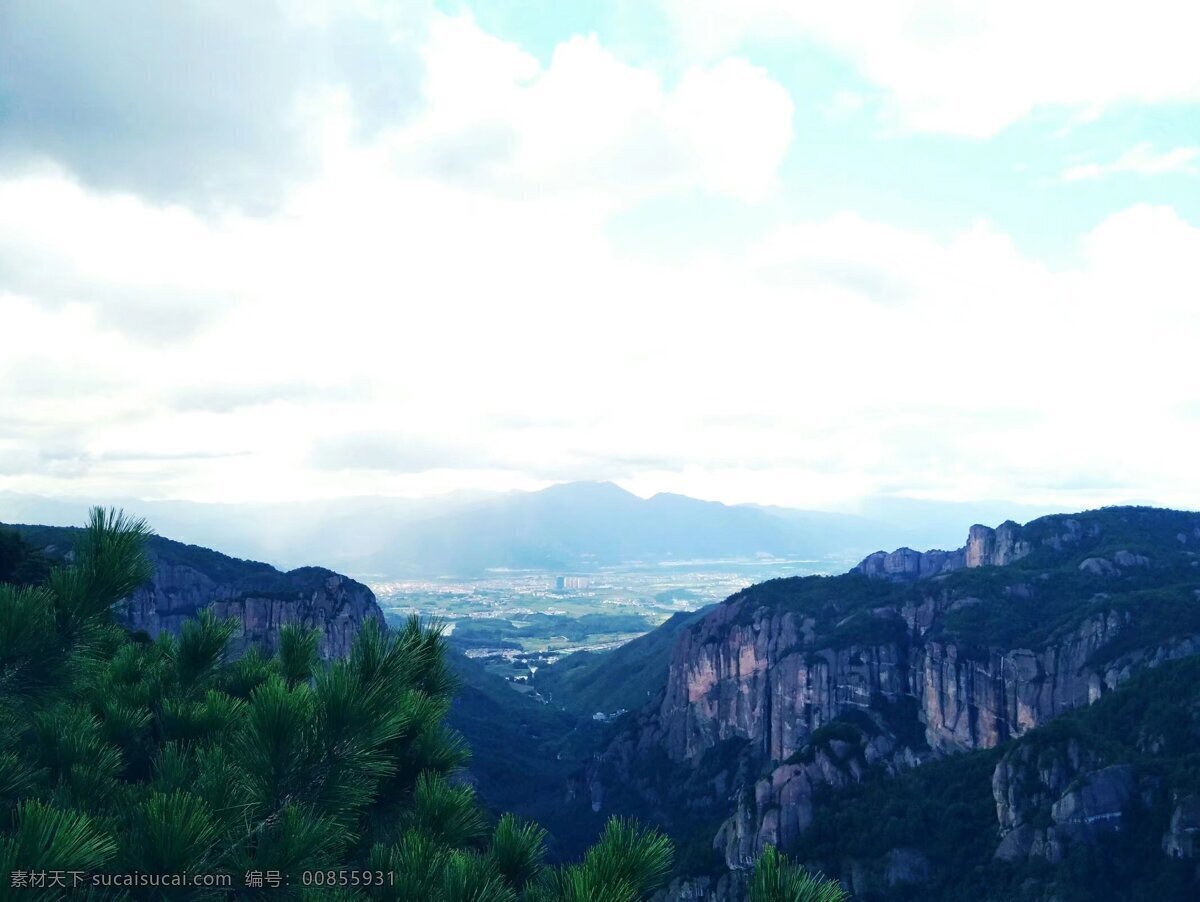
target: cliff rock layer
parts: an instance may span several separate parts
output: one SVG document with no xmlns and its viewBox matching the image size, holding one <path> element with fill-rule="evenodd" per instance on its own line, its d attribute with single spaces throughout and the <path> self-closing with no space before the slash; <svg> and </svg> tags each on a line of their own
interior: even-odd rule
<svg viewBox="0 0 1200 902">
<path fill-rule="evenodd" d="M 228 650 L 237 656 L 253 645 L 271 654 L 277 650 L 281 628 L 289 623 L 319 630 L 319 652 L 326 659 L 346 656 L 358 631 L 367 620 L 383 624 L 383 616 L 370 589 L 352 579 L 321 568 L 302 568 L 285 573 L 256 567 L 242 576 L 225 579 L 156 550 L 151 552 L 155 572 L 150 583 L 135 592 L 120 611 L 119 617 L 130 629 L 143 630 L 153 637 L 164 631 L 177 635 L 185 621 L 209 606 L 219 618 L 232 618 L 237 626 Z"/>
<path fill-rule="evenodd" d="M 965 546 L 955 551 L 876 553 L 845 576 L 771 581 L 739 593 L 679 635 L 660 701 L 635 715 L 590 769 L 587 778 L 594 809 L 635 799 L 675 825 L 727 812 L 715 830 L 713 844 L 729 868 L 743 868 L 766 844 L 793 846 L 809 825 L 816 788 L 846 786 L 875 765 L 893 774 L 949 754 L 989 748 L 1025 734 L 1066 712 L 1092 704 L 1145 666 L 1200 651 L 1200 515 L 1127 508 L 971 529 Z M 1100 833 L 1133 788 L 1117 770 L 1082 776 L 1074 789 L 1051 786 L 1052 824 L 1033 837 L 1020 820 L 999 818 L 1006 848 L 1055 860 L 1067 843 Z M 921 864 L 902 849 L 888 871 L 900 883 L 921 872 Z M 1190 827 L 1180 826 L 1171 848 L 1190 848 Z M 1183 806 L 1178 821 L 1190 825 L 1190 808 Z M 1082 566 L 1100 559 L 1107 567 Z"/>
<path fill-rule="evenodd" d="M 229 653 L 239 655 L 253 645 L 272 653 L 277 649 L 281 627 L 292 623 L 320 631 L 319 651 L 324 659 L 346 656 L 359 629 L 369 620 L 384 625 L 383 615 L 370 588 L 349 578 L 322 568 L 309 567 L 283 572 L 267 564 L 236 559 L 208 549 L 151 536 L 145 549 L 153 567 L 152 579 L 118 607 L 117 616 L 129 629 L 146 631 L 152 638 L 163 632 L 177 634 L 185 621 L 210 606 L 218 617 L 235 619 L 236 626 Z M 17 527 L 25 537 L 53 559 L 70 556 L 77 529 L 56 527 Z"/>
</svg>

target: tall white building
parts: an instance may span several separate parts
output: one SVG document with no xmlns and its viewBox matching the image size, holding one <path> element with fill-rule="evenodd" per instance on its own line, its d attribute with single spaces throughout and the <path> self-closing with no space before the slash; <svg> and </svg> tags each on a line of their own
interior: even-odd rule
<svg viewBox="0 0 1200 902">
<path fill-rule="evenodd" d="M 556 590 L 573 589 L 586 589 L 590 587 L 590 581 L 587 577 L 571 576 L 556 576 L 555 586 Z"/>
</svg>

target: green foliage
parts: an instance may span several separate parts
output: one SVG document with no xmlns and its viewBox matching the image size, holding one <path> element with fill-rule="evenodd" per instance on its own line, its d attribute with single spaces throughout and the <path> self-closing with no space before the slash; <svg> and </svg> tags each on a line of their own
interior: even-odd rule
<svg viewBox="0 0 1200 902">
<path fill-rule="evenodd" d="M 823 725 L 813 732 L 804 746 L 789 757 L 786 762 L 790 764 L 813 762 L 817 749 L 827 748 L 831 742 L 842 742 L 854 746 L 859 746 L 864 732 L 860 726 L 850 722 L 847 715 Z M 847 712 L 848 715 L 856 712 Z"/>
<path fill-rule="evenodd" d="M 220 665 L 227 644 L 233 633 L 233 622 L 219 622 L 210 610 L 202 610 L 195 619 L 187 621 L 183 626 L 178 641 L 173 644 L 169 659 L 176 671 L 175 676 L 181 689 L 187 691 L 207 681 Z"/>
<path fill-rule="evenodd" d="M 482 813 L 475 804 L 473 792 L 469 786 L 451 784 L 441 777 L 423 773 L 418 779 L 413 795 L 412 823 L 419 831 L 449 846 L 463 846 L 472 845 L 480 839 L 486 828 Z"/>
<path fill-rule="evenodd" d="M 0 868 L 6 877 L 16 870 L 98 870 L 108 865 L 115 857 L 117 844 L 112 835 L 91 816 L 83 812 L 58 808 L 38 800 L 27 800 L 14 809 L 12 830 L 0 840 Z M 54 898 L 54 892 L 48 892 L 41 898 Z"/>
<path fill-rule="evenodd" d="M 18 585 L 34 585 L 43 582 L 49 574 L 49 563 L 41 553 L 36 550 L 14 530 L 0 527 L 0 583 L 8 583 Z"/>
<path fill-rule="evenodd" d="M 581 863 L 551 873 L 531 897 L 538 900 L 558 899 L 564 902 L 621 902 L 643 898 L 663 883 L 670 872 L 673 854 L 670 840 L 658 831 L 640 829 L 634 822 L 614 818 L 609 820 L 598 842 L 587 853 Z"/>
<path fill-rule="evenodd" d="M 30 699 L 50 692 L 64 681 L 64 671 L 68 664 L 68 653 L 57 640 L 54 622 L 53 596 L 45 589 L 0 585 L 0 691 L 6 699 Z"/>
<path fill-rule="evenodd" d="M 456 682 L 446 659 L 441 631 L 412 619 L 392 633 L 370 624 L 360 632 L 346 661 L 320 662 L 316 632 L 295 627 L 284 628 L 276 658 L 254 650 L 232 664 L 224 659 L 233 628 L 204 611 L 175 637 L 128 636 L 114 626 L 109 610 L 150 576 L 142 547 L 150 535 L 143 522 L 97 509 L 79 539 L 72 563 L 50 573 L 41 587 L 0 585 L 0 805 L 0 862 L 4 870 L 77 870 L 153 874 L 195 872 L 240 875 L 252 870 L 293 875 L 283 896 L 335 899 L 367 898 L 491 902 L 644 897 L 662 881 L 670 860 L 670 843 L 660 835 L 616 821 L 581 864 L 564 868 L 545 868 L 545 830 L 507 815 L 493 827 L 458 770 L 467 758 L 466 745 L 444 723 Z M 300 871 L 366 871 L 385 871 L 383 886 L 303 887 Z M 142 898 L 151 888 L 123 887 L 102 898 Z"/>
<path fill-rule="evenodd" d="M 880 885 L 870 898 L 902 899 L 928 897 L 967 902 L 1027 897 L 1085 900 L 1100 898 L 1160 899 L 1194 897 L 1197 889 L 1194 864 L 1167 859 L 1161 846 L 1176 799 L 1200 792 L 1200 657 L 1192 656 L 1143 671 L 1090 706 L 1072 711 L 1002 747 L 952 756 L 891 777 L 875 769 L 861 782 L 836 791 L 827 787 L 814 794 L 814 821 L 800 848 L 804 861 L 838 870 L 850 862 L 880 862 L 894 848 L 918 850 L 929 863 L 929 881 L 919 889 Z M 1039 773 L 1073 767 L 1071 761 L 1087 760 L 1089 770 L 1120 764 L 1132 766 L 1140 791 L 1124 814 L 1121 830 L 1094 842 L 1072 844 L 1064 861 L 1053 867 L 1037 858 L 1009 863 L 993 860 L 999 840 L 991 779 L 1000 759 L 1027 749 L 1031 784 L 1036 785 Z M 1048 797 L 1040 809 L 1026 813 L 1026 821 L 1039 828 L 1051 824 Z"/>
<path fill-rule="evenodd" d="M 778 852 L 774 846 L 768 846 L 756 860 L 747 891 L 747 902 L 848 902 L 849 896 L 837 882 L 821 878 L 813 875 Z"/>
<path fill-rule="evenodd" d="M 642 706 L 665 685 L 671 650 L 682 631 L 710 612 L 709 607 L 695 612 L 677 613 L 657 628 L 613 650 L 601 653 L 577 652 L 537 671 L 532 683 L 544 697 L 576 713 L 589 717 L 597 711 L 612 712 L 622 708 L 632 711 Z"/>
<path fill-rule="evenodd" d="M 494 831 L 490 853 L 499 873 L 503 875 L 509 884 L 519 889 L 537 877 L 542 869 L 546 831 L 535 824 L 521 821 L 512 814 L 505 814 L 500 819 Z"/>
<path fill-rule="evenodd" d="M 310 679 L 315 671 L 319 659 L 318 648 L 320 635 L 318 631 L 289 624 L 283 627 L 280 634 L 280 645 L 278 656 L 283 676 L 289 686 Z"/>
<path fill-rule="evenodd" d="M 823 785 L 814 795 L 814 819 L 800 850 L 804 863 L 819 864 L 834 873 L 850 860 L 879 861 L 893 848 L 916 848 L 928 857 L 931 867 L 930 894 L 941 899 L 954 883 L 974 886 L 976 891 L 977 868 L 986 867 L 998 842 L 995 807 L 991 794 L 991 777 L 1001 753 L 995 749 L 955 756 L 890 777 L 882 768 L 871 770 L 862 782 L 837 791 Z"/>
<path fill-rule="evenodd" d="M 539 819 L 560 810 L 562 792 L 575 761 L 592 752 L 604 727 L 589 716 L 581 718 L 513 690 L 510 683 L 451 648 L 447 657 L 459 683 L 454 702 L 447 714 L 447 724 L 460 731 L 473 748 L 487 747 L 487 754 L 474 757 L 470 766 L 481 800 L 493 811 L 512 811 L 524 817 Z"/>
<path fill-rule="evenodd" d="M 219 836 L 219 827 L 212 812 L 203 800 L 188 792 L 176 790 L 170 793 L 154 792 L 136 806 L 130 814 L 129 840 L 124 849 L 128 867 L 149 873 L 178 873 L 201 870 L 208 859 Z"/>
</svg>

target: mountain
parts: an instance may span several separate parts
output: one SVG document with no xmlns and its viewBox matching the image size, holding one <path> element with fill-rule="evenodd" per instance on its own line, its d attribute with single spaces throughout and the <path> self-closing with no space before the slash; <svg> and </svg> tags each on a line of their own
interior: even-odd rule
<svg viewBox="0 0 1200 902">
<path fill-rule="evenodd" d="M 1000 881 L 1036 879 L 1033 897 L 1062 881 L 1061 862 L 1091 859 L 1110 826 L 1120 832 L 1125 804 L 1146 797 L 1151 821 L 1136 828 L 1154 833 L 1179 856 L 1192 856 L 1190 784 L 1160 781 L 1152 793 L 1139 774 L 1090 776 L 1107 766 L 1108 752 L 1090 757 L 1065 751 L 1070 768 L 1043 773 L 1036 750 L 1055 736 L 1055 719 L 1114 697 L 1145 668 L 1192 657 L 1200 650 L 1200 514 L 1128 506 L 971 529 L 966 544 L 955 551 L 874 553 L 845 576 L 777 579 L 738 593 L 677 633 L 654 701 L 626 715 L 606 747 L 573 783 L 575 799 L 560 816 L 573 827 L 618 811 L 653 818 L 676 834 L 686 866 L 698 879 L 677 890 L 690 898 L 733 899 L 748 863 L 769 844 L 805 855 L 817 824 L 827 823 L 842 799 L 873 786 L 881 832 L 871 857 L 855 858 L 853 836 L 823 837 L 830 855 L 818 863 L 866 898 L 902 898 L 914 886 L 955 886 L 966 880 L 951 854 L 939 858 L 910 844 L 899 826 L 889 846 L 884 826 L 893 807 L 903 819 L 905 783 L 891 782 L 941 761 L 964 792 L 991 794 L 994 786 L 1018 786 L 1017 795 L 981 826 L 976 808 L 961 812 Z M 1150 758 L 1178 748 L 1180 741 L 1126 737 Z M 994 777 L 1002 760 L 1012 763 L 1012 777 Z M 999 889 L 984 898 L 1011 898 Z"/>
<path fill-rule="evenodd" d="M 584 716 L 639 708 L 658 691 L 665 682 L 671 650 L 679 634 L 687 627 L 705 616 L 709 607 L 697 611 L 676 613 L 660 626 L 614 649 L 603 652 L 581 651 L 564 657 L 550 665 L 538 669 L 532 682 L 539 694 L 552 704 Z"/>
<path fill-rule="evenodd" d="M 610 483 L 570 483 L 531 493 L 515 493 L 470 505 L 448 515 L 420 521 L 413 533 L 400 535 L 376 565 L 450 572 L 478 572 L 488 568 L 566 569 L 642 561 L 649 562 L 703 558 L 751 557 L 757 554 L 822 556 L 843 553 L 857 543 L 852 530 L 846 529 L 842 516 L 813 513 L 792 521 L 751 507 L 726 505 L 663 493 L 644 500 Z"/>
<path fill-rule="evenodd" d="M 270 504 L 203 504 L 180 501 L 99 500 L 151 520 L 159 530 L 185 541 L 271 562 L 286 568 L 314 562 L 360 577 L 396 577 L 426 575 L 472 576 L 491 568 L 580 569 L 603 565 L 764 555 L 842 561 L 855 559 L 881 545 L 942 545 L 956 534 L 969 511 L 987 508 L 933 502 L 875 499 L 873 513 L 862 515 L 747 505 L 729 505 L 663 493 L 644 500 L 610 483 L 564 483 L 539 491 L 491 495 L 462 493 L 419 499 L 369 497 Z M 91 503 L 0 492 L 0 521 L 66 525 L 78 522 Z"/>
<path fill-rule="evenodd" d="M 178 635 L 184 623 L 208 607 L 220 618 L 233 618 L 238 625 L 228 648 L 236 656 L 254 645 L 271 654 L 278 649 L 280 629 L 290 623 L 319 629 L 319 652 L 324 659 L 345 657 L 361 625 L 371 620 L 383 624 L 383 616 L 370 589 L 347 577 L 319 567 L 303 567 L 284 573 L 268 564 L 238 559 L 204 548 L 153 536 L 147 541 L 145 551 L 154 571 L 150 582 L 136 591 L 118 610 L 118 620 L 130 629 L 147 633 L 152 639 L 162 632 Z M 80 530 L 70 527 L 15 525 L 8 527 L 39 553 L 50 560 L 68 559 Z"/>
</svg>

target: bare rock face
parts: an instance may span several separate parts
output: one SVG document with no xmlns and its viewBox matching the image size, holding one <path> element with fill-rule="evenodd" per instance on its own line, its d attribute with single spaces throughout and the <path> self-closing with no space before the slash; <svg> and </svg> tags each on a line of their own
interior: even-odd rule
<svg viewBox="0 0 1200 902">
<path fill-rule="evenodd" d="M 991 651 L 983 658 L 965 656 L 956 645 L 927 641 L 916 655 L 912 691 L 922 704 L 927 740 L 934 749 L 949 751 L 989 748 L 1023 733 L 1070 709 L 1093 702 L 1122 679 L 1123 662 L 1099 669 L 1088 664 L 1097 651 L 1120 632 L 1128 618 L 1110 612 L 1087 620 L 1053 646 L 1036 652 L 1026 649 Z"/>
<path fill-rule="evenodd" d="M 1119 570 L 1112 562 L 1105 558 L 1094 557 L 1090 557 L 1081 562 L 1079 566 L 1080 571 L 1090 573 L 1094 575 L 1105 577 L 1115 576 L 1119 574 Z"/>
<path fill-rule="evenodd" d="M 1114 563 L 1120 567 L 1145 567 L 1150 565 L 1150 559 L 1144 555 L 1136 554 L 1127 550 L 1119 550 L 1113 556 Z"/>
<path fill-rule="evenodd" d="M 869 576 L 882 578 L 901 579 L 919 579 L 963 568 L 966 564 L 965 548 L 949 552 L 940 550 L 921 552 L 905 547 L 889 553 L 880 551 L 867 556 L 855 569 Z"/>
<path fill-rule="evenodd" d="M 1163 851 L 1174 858 L 1193 859 L 1200 857 L 1200 796 L 1191 795 L 1175 799 L 1169 828 L 1163 839 Z"/>
<path fill-rule="evenodd" d="M 857 743 L 833 740 L 814 750 L 806 760 L 779 766 L 754 784 L 752 792 L 743 793 L 733 816 L 723 823 L 713 842 L 714 848 L 722 853 L 728 867 L 734 870 L 748 868 L 767 846 L 786 848 L 793 847 L 813 820 L 813 791 L 821 785 L 841 787 L 861 780 L 870 765 L 881 761 L 892 771 L 906 766 L 903 758 L 892 756 L 897 750 L 896 743 L 887 736 L 877 736 L 870 740 Z"/>
<path fill-rule="evenodd" d="M 685 761 L 727 739 L 750 739 L 771 760 L 783 760 L 800 748 L 813 730 L 832 719 L 846 707 L 867 707 L 874 692 L 894 699 L 907 690 L 906 663 L 896 645 L 888 644 L 867 648 L 834 650 L 805 647 L 805 625 L 791 614 L 746 616 L 744 605 L 721 606 L 695 628 L 682 635 L 673 651 L 666 692 L 658 713 L 666 752 L 673 761 Z"/>
<path fill-rule="evenodd" d="M 723 823 L 712 843 L 731 869 L 745 869 L 767 845 L 793 847 L 812 821 L 812 793 L 821 783 L 839 787 L 858 780 L 870 764 L 881 763 L 893 773 L 940 754 L 993 747 L 1025 733 L 1074 708 L 1090 704 L 1145 665 L 1196 653 L 1200 646 L 1193 636 L 1157 648 L 1132 651 L 1097 667 L 1096 652 L 1122 632 L 1129 616 L 1111 612 L 1095 615 L 1043 650 L 1015 649 L 971 656 L 954 644 L 923 639 L 928 624 L 956 602 L 930 598 L 890 613 L 908 633 L 903 641 L 828 649 L 797 614 L 762 609 L 749 613 L 750 600 L 723 605 L 682 635 L 673 651 L 666 692 L 658 708 L 642 716 L 635 731 L 620 736 L 600 758 L 618 774 L 627 774 L 636 757 L 662 753 L 681 766 L 690 766 L 724 742 L 743 740 L 756 760 L 775 764 L 739 794 L 732 815 Z M 1102 799 L 1119 797 L 1124 788 L 1110 773 L 1081 795 L 1064 795 L 1067 783 L 1089 763 L 1073 760 L 1041 774 L 1041 789 L 1022 783 L 1009 790 L 1009 771 L 998 769 L 995 785 L 1004 856 L 1034 854 L 1057 861 L 1066 843 L 1079 838 L 1081 817 L 1088 835 L 1106 827 L 1097 816 L 1110 813 Z M 867 712 L 877 705 L 904 702 L 914 703 L 929 749 L 913 749 L 883 734 L 852 748 L 835 740 L 818 749 L 809 761 L 793 761 L 819 728 L 852 711 Z M 1055 831 L 1034 833 L 1018 814 L 1030 806 L 1055 807 Z M 603 808 L 602 766 L 591 770 L 588 785 L 595 812 Z M 714 799 L 726 798 L 731 787 L 720 781 L 709 789 Z"/>
<path fill-rule="evenodd" d="M 208 607 L 220 618 L 232 618 L 238 623 L 228 651 L 236 657 L 255 645 L 270 653 L 277 650 L 281 628 L 289 623 L 317 629 L 320 633 L 319 652 L 325 660 L 346 656 L 359 629 L 369 620 L 383 625 L 383 616 L 370 589 L 354 580 L 321 568 L 303 568 L 284 573 L 264 564 L 236 560 L 217 553 L 156 538 L 147 550 L 155 569 L 151 581 L 135 592 L 119 610 L 120 620 L 131 629 L 144 631 L 153 638 L 163 631 L 177 635 L 186 621 Z"/>
<path fill-rule="evenodd" d="M 1100 834 L 1121 830 L 1123 811 L 1138 790 L 1133 769 L 1124 764 L 1097 768 L 1093 756 L 1081 750 L 1078 743 L 1072 739 L 1063 750 L 1051 747 L 1037 753 L 1032 747 L 1022 746 L 1002 759 L 994 770 L 992 783 L 1001 837 L 995 858 L 1010 861 L 1027 858 L 1042 858 L 1053 864 L 1061 861 L 1072 843 L 1092 843 Z"/>
</svg>

